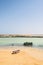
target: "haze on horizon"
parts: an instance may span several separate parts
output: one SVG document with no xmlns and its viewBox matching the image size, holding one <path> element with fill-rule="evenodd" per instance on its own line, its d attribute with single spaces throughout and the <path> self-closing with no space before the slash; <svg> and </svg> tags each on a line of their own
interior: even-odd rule
<svg viewBox="0 0 43 65">
<path fill-rule="evenodd" d="M 43 0 L 0 0 L 0 34 L 43 34 Z"/>
</svg>

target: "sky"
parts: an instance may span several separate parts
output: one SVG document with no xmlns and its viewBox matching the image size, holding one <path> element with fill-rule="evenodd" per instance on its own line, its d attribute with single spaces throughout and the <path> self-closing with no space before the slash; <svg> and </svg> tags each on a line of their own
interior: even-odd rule
<svg viewBox="0 0 43 65">
<path fill-rule="evenodd" d="M 0 0 L 0 34 L 43 34 L 43 0 Z"/>
</svg>

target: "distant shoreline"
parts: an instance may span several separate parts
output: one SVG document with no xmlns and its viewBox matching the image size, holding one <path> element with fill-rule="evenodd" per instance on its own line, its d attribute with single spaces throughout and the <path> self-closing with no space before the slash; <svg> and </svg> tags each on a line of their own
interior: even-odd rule
<svg viewBox="0 0 43 65">
<path fill-rule="evenodd" d="M 39 34 L 35 35 L 25 35 L 13 34 L 0 34 L 0 38 L 14 38 L 18 37 L 27 38 L 43 38 L 43 35 L 37 35 Z"/>
</svg>

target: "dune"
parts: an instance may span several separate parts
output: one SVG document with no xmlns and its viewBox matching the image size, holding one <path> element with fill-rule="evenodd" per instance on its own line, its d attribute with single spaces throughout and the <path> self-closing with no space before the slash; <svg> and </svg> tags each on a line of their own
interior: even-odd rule
<svg viewBox="0 0 43 65">
<path fill-rule="evenodd" d="M 38 49 L 34 48 L 8 48 L 4 49 L 6 48 L 1 48 L 0 51 L 0 65 L 43 65 L 43 50 Z M 12 50 L 16 50 L 14 49 L 19 49 L 21 51 L 19 53 L 15 54 L 11 54 Z"/>
</svg>

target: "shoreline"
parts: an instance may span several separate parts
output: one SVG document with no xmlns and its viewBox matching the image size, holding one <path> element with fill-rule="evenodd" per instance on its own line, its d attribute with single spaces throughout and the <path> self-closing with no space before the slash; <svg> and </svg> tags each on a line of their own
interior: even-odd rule
<svg viewBox="0 0 43 65">
<path fill-rule="evenodd" d="M 0 38 L 15 38 L 17 37 L 20 38 L 18 37 L 23 38 L 43 38 L 43 34 L 0 34 Z"/>
<path fill-rule="evenodd" d="M 21 45 L 23 46 L 0 46 L 0 49 L 5 49 L 3 48 L 7 49 L 5 48 L 9 49 L 10 47 L 10 49 L 17 48 L 31 48 L 36 49 L 43 50 L 43 47 L 34 46 L 30 47 L 32 46 L 28 47 L 30 46 L 25 46 Z"/>
</svg>

